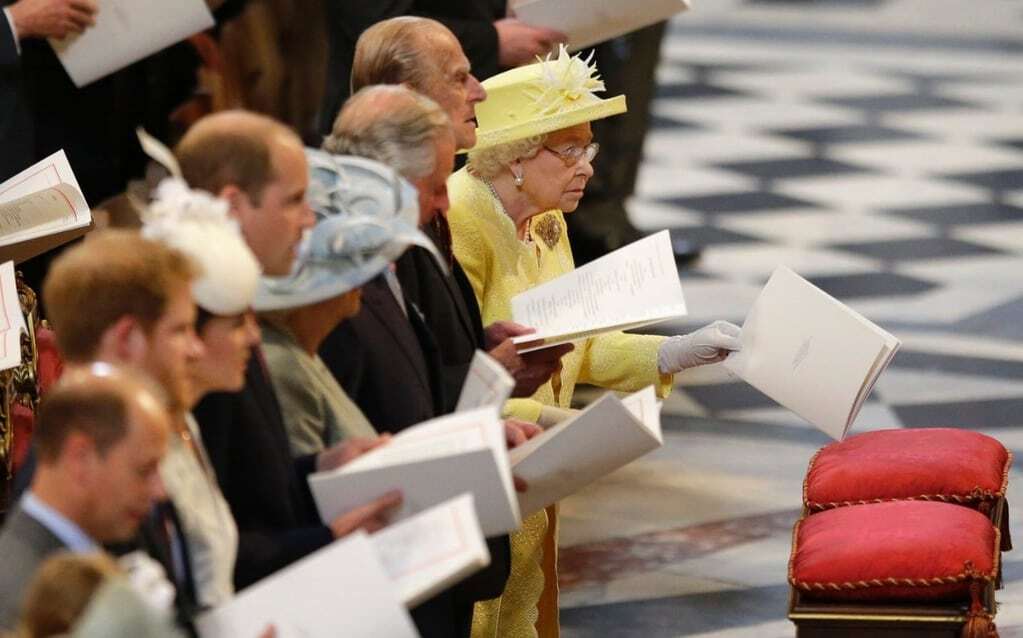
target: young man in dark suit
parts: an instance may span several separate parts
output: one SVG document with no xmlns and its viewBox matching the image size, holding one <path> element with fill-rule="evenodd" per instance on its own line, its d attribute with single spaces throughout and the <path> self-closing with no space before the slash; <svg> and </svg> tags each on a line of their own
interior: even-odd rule
<svg viewBox="0 0 1023 638">
<path fill-rule="evenodd" d="M 248 365 L 245 389 L 236 393 L 215 393 L 206 396 L 193 410 L 222 490 L 236 520 L 240 532 L 234 584 L 241 589 L 357 528 L 375 531 L 386 523 L 386 514 L 401 501 L 394 494 L 382 497 L 325 524 L 319 520 L 306 480 L 307 474 L 336 467 L 369 449 L 363 441 L 344 442 L 321 453 L 292 459 L 280 409 L 264 365 L 261 349 L 257 345 Z M 265 116 L 236 110 L 214 114 L 197 123 L 184 137 L 175 152 L 185 179 L 191 187 L 210 192 L 226 200 L 265 275 L 281 276 L 289 273 L 304 231 L 316 221 L 305 199 L 309 172 L 301 140 L 287 127 Z"/>
</svg>

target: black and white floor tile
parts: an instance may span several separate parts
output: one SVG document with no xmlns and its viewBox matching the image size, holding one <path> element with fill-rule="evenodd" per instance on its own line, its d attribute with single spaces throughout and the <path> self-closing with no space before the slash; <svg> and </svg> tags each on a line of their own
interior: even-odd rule
<svg viewBox="0 0 1023 638">
<path fill-rule="evenodd" d="M 682 323 L 657 328 L 672 334 L 720 318 L 739 323 L 775 266 L 785 264 L 902 338 L 903 346 L 860 414 L 853 430 L 950 425 L 984 431 L 1023 454 L 1023 9 L 1005 0 L 778 1 L 698 0 L 691 11 L 675 20 L 663 50 L 652 129 L 631 215 L 643 229 L 674 228 L 705 248 L 702 259 L 680 273 L 691 314 Z M 793 636 L 786 614 L 785 566 L 806 463 L 827 438 L 766 397 L 714 367 L 685 373 L 665 406 L 666 447 L 566 501 L 563 507 L 563 623 L 565 636 Z M 1023 635 L 1023 555 L 1006 554 L 1007 587 L 999 594 L 1002 636 Z M 611 572 L 596 567 L 616 551 L 632 555 Z M 1014 471 L 1010 503 L 1023 478 Z"/>
</svg>

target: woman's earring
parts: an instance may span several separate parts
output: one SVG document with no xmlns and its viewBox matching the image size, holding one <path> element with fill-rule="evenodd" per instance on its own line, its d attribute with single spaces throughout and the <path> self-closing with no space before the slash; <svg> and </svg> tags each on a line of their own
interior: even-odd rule
<svg viewBox="0 0 1023 638">
<path fill-rule="evenodd" d="M 524 183 L 524 176 L 523 174 L 512 171 L 513 176 L 515 185 L 518 190 L 522 190 Z"/>
</svg>

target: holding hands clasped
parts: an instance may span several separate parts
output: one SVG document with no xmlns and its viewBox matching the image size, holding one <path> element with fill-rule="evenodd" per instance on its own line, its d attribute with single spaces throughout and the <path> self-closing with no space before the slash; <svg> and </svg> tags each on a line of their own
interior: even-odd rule
<svg viewBox="0 0 1023 638">
<path fill-rule="evenodd" d="M 731 353 L 741 349 L 741 328 L 729 322 L 719 320 L 690 334 L 671 337 L 662 344 L 658 351 L 658 369 L 663 374 L 673 374 L 686 369 L 722 361 Z"/>
</svg>

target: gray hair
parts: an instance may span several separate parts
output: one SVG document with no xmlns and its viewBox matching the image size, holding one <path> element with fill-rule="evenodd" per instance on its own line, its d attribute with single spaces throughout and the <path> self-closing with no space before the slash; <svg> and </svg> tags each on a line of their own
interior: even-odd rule
<svg viewBox="0 0 1023 638">
<path fill-rule="evenodd" d="M 475 151 L 470 150 L 468 154 L 467 165 L 473 173 L 485 179 L 492 179 L 496 177 L 510 164 L 518 160 L 530 159 L 536 156 L 543 146 L 547 138 L 546 134 L 541 134 Z"/>
<path fill-rule="evenodd" d="M 363 88 L 350 98 L 336 119 L 331 133 L 325 140 L 321 148 L 331 153 L 364 157 L 386 164 L 410 181 L 416 181 L 432 173 L 435 168 L 435 142 L 443 134 L 453 134 L 448 116 L 436 102 L 406 87 L 398 85 L 378 85 Z"/>
</svg>

